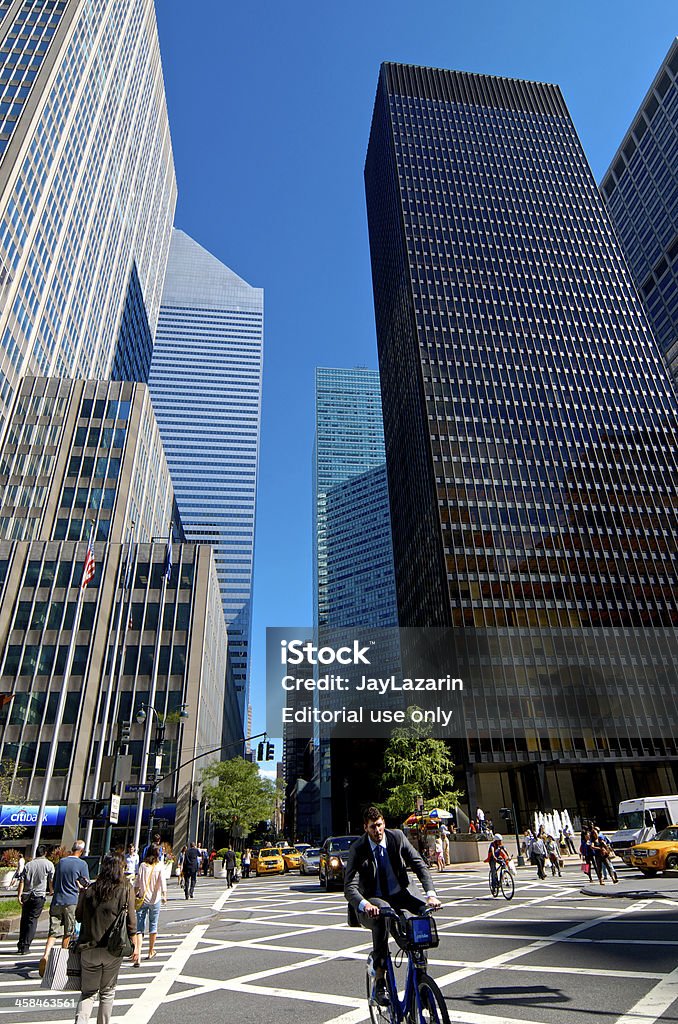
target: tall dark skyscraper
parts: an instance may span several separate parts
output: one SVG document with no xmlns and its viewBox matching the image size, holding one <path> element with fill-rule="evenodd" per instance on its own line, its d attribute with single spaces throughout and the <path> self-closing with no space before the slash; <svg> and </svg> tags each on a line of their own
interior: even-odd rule
<svg viewBox="0 0 678 1024">
<path fill-rule="evenodd" d="M 502 661 L 503 689 L 468 697 L 464 735 L 455 756 L 467 766 L 468 796 L 496 808 L 514 799 L 524 810 L 542 804 L 609 811 L 628 786 L 676 786 L 676 701 L 648 693 L 630 709 L 639 677 L 621 672 L 596 710 L 566 698 L 560 681 L 545 687 L 560 665 L 557 644 L 569 636 L 580 647 L 584 629 L 597 645 L 605 627 L 629 627 L 637 643 L 678 622 L 676 571 L 676 459 L 673 391 L 561 93 L 557 86 L 385 63 L 379 78 L 365 174 L 400 626 L 456 626 L 485 639 L 527 636 L 544 648 L 517 667 L 514 652 Z M 591 672 L 610 664 L 598 649 L 588 657 Z M 622 642 L 614 658 L 633 657 Z M 619 643 L 619 629 L 606 629 L 603 634 Z"/>
<path fill-rule="evenodd" d="M 678 38 L 674 40 L 602 181 L 601 190 L 645 307 L 655 336 L 665 356 L 674 380 L 678 380 Z"/>
</svg>

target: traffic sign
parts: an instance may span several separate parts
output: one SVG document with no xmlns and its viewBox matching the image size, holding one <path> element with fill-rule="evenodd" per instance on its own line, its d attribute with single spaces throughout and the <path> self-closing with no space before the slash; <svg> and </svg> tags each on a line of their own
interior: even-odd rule
<svg viewBox="0 0 678 1024">
<path fill-rule="evenodd" d="M 154 788 L 153 784 L 145 783 L 147 784 L 126 784 L 125 791 L 129 793 L 152 793 Z"/>
<path fill-rule="evenodd" d="M 120 804 L 121 800 L 120 795 L 112 794 L 110 798 L 110 805 L 109 820 L 111 824 L 117 824 L 119 819 Z"/>
</svg>

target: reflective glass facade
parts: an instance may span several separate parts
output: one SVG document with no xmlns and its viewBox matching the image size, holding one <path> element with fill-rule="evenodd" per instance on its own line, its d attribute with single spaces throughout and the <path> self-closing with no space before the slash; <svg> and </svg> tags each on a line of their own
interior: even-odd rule
<svg viewBox="0 0 678 1024">
<path fill-rule="evenodd" d="M 315 623 L 316 627 L 359 624 L 392 625 L 397 623 L 387 486 L 384 473 L 385 457 L 379 373 L 367 369 L 316 368 L 316 429 L 314 459 L 314 581 Z M 378 577 L 380 586 L 372 589 Z"/>
<path fill-rule="evenodd" d="M 543 773 L 562 789 L 560 805 L 579 807 L 587 794 L 566 762 L 622 762 L 625 755 L 675 758 L 676 703 L 631 687 L 622 705 L 636 699 L 644 714 L 615 712 L 614 721 L 592 714 L 586 703 L 544 704 L 544 665 L 558 667 L 558 638 L 582 627 L 674 627 L 678 621 L 675 518 L 677 477 L 673 389 L 560 91 L 554 86 L 386 63 L 380 74 L 365 171 L 400 626 L 451 626 L 474 631 L 519 633 L 528 645 L 524 671 L 507 658 L 499 699 L 470 714 L 458 758 L 466 764 L 469 799 L 479 782 L 472 766 L 486 767 L 487 804 L 548 805 Z M 604 790 L 597 808 L 613 807 L 622 776 L 588 773 L 588 794 Z M 523 793 L 501 789 L 505 781 L 488 768 L 531 764 L 539 784 L 525 772 Z M 606 664 L 605 642 L 595 656 Z"/>
<path fill-rule="evenodd" d="M 654 335 L 664 354 L 674 381 L 678 379 L 678 40 L 674 40 L 669 51 L 601 183 L 601 191 L 647 313 Z"/>
<path fill-rule="evenodd" d="M 0 25 L 0 423 L 3 429 L 17 382 L 24 373 L 60 376 L 110 377 L 134 262 L 151 331 L 155 331 L 176 198 L 176 187 L 153 0 L 135 0 L 122 4 L 107 0 L 28 0 L 10 7 Z"/>
<path fill-rule="evenodd" d="M 246 283 L 183 232 L 174 229 L 149 381 L 150 389 L 186 535 L 191 541 L 213 545 L 224 613 L 229 633 L 229 677 L 239 696 L 243 722 L 247 701 L 257 477 L 260 428 L 263 355 L 263 291 Z"/>
</svg>

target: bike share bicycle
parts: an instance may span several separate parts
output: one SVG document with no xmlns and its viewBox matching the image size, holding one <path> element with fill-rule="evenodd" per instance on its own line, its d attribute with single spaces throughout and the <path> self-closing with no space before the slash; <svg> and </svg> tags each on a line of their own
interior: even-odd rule
<svg viewBox="0 0 678 1024">
<path fill-rule="evenodd" d="M 515 891 L 515 884 L 512 872 L 506 862 L 497 864 L 495 877 L 490 869 L 489 878 L 490 891 L 493 897 L 498 898 L 500 891 L 507 901 L 512 899 Z"/>
<path fill-rule="evenodd" d="M 450 1024 L 448 1011 L 439 987 L 426 971 L 427 963 L 426 949 L 437 947 L 439 942 L 435 923 L 431 916 L 433 909 L 426 909 L 421 916 L 407 916 L 388 907 L 382 907 L 379 913 L 390 920 L 389 929 L 401 951 L 397 956 L 407 956 L 406 978 L 402 1000 L 399 996 L 393 961 L 389 950 L 385 964 L 385 980 L 388 997 L 388 1005 L 378 1005 L 374 997 L 375 974 L 371 954 L 367 962 L 367 996 L 372 1024 Z"/>
</svg>

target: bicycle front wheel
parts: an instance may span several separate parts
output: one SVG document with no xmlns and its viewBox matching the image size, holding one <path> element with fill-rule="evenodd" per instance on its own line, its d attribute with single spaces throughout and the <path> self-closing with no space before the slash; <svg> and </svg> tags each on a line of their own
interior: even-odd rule
<svg viewBox="0 0 678 1024">
<path fill-rule="evenodd" d="M 515 884 L 513 876 L 510 871 L 504 870 L 501 875 L 501 879 L 500 881 L 502 893 L 506 900 L 512 900 L 515 890 Z"/>
<path fill-rule="evenodd" d="M 420 1024 L 450 1024 L 449 1014 L 442 994 L 439 988 L 432 978 L 426 974 L 422 974 L 419 979 L 418 988 L 421 1006 L 420 1013 Z"/>
</svg>

